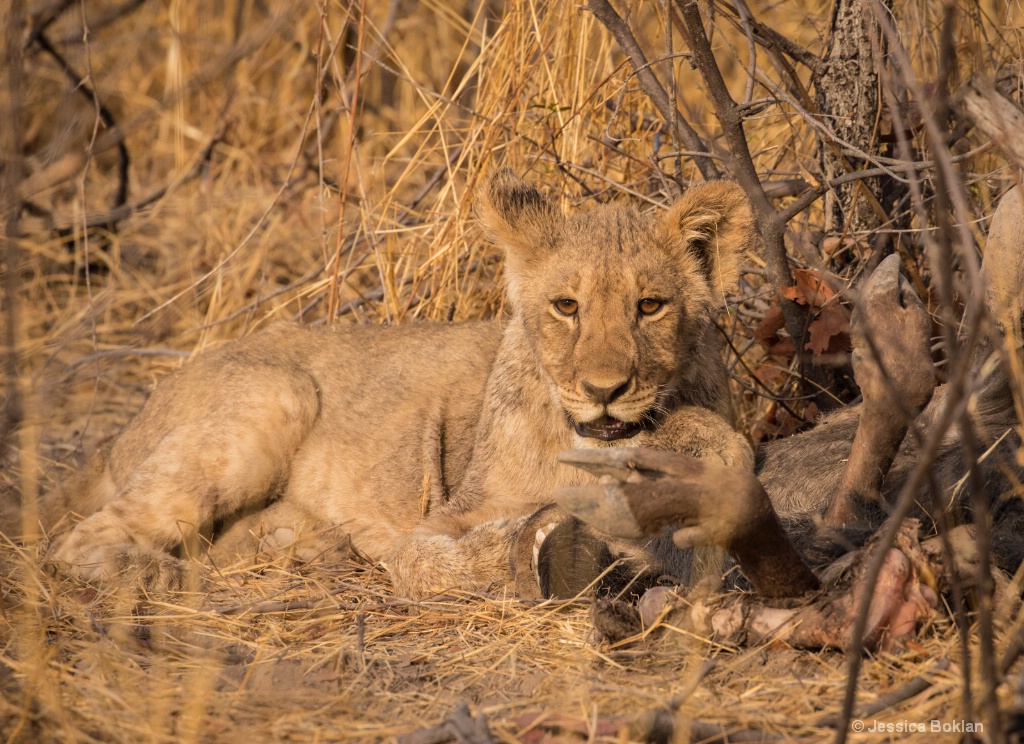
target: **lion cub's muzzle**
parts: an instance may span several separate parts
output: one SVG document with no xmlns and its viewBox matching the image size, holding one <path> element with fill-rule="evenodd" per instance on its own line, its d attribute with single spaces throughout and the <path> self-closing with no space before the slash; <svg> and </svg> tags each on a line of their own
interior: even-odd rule
<svg viewBox="0 0 1024 744">
<path fill-rule="evenodd" d="M 607 442 L 628 439 L 653 426 L 656 422 L 649 411 L 637 415 L 638 411 L 627 400 L 635 390 L 635 381 L 631 376 L 608 384 L 598 384 L 585 380 L 580 383 L 580 389 L 585 395 L 589 415 L 584 422 L 579 419 L 584 417 L 567 412 L 568 417 L 578 435 Z"/>
</svg>

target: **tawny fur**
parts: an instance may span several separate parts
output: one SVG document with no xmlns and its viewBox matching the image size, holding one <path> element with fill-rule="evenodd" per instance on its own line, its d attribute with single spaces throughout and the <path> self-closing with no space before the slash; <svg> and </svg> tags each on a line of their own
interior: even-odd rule
<svg viewBox="0 0 1024 744">
<path fill-rule="evenodd" d="M 213 351 L 163 382 L 105 456 L 51 503 L 50 515 L 69 508 L 88 516 L 51 549 L 51 560 L 87 580 L 109 577 L 124 565 L 124 554 L 167 550 L 209 525 L 243 515 L 217 544 L 223 553 L 250 553 L 260 542 L 288 546 L 303 531 L 323 538 L 301 543 L 304 558 L 348 537 L 361 553 L 388 566 L 398 593 L 414 597 L 449 588 L 478 589 L 509 579 L 509 556 L 526 517 L 551 501 L 554 489 L 583 482 L 590 476 L 555 461 L 560 450 L 605 444 L 577 434 L 571 421 L 586 423 L 606 415 L 627 423 L 653 419 L 658 424 L 614 446 L 649 445 L 752 468 L 751 448 L 729 425 L 730 403 L 714 318 L 753 234 L 750 208 L 736 184 L 721 182 L 692 187 L 664 216 L 647 216 L 627 206 L 605 206 L 567 219 L 507 169 L 496 172 L 479 198 L 479 217 L 491 237 L 504 248 L 511 317 L 503 321 L 322 330 L 279 324 Z M 625 381 L 614 400 L 596 400 L 590 391 Z M 572 317 L 559 313 L 553 303 L 569 297 L 579 304 Z M 648 297 L 663 303 L 655 313 L 643 315 L 637 304 Z"/>
</svg>

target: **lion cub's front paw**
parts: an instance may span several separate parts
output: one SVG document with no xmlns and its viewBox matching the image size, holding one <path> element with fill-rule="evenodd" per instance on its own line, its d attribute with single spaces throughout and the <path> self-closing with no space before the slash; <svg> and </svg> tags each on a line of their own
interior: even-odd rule
<svg viewBox="0 0 1024 744">
<path fill-rule="evenodd" d="M 86 583 L 115 583 L 143 588 L 148 592 L 174 592 L 186 587 L 190 564 L 161 551 L 121 544 L 109 546 L 95 546 L 85 552 L 61 545 L 48 553 L 45 562 L 46 567 L 55 574 L 69 576 Z"/>
<path fill-rule="evenodd" d="M 121 562 L 118 555 L 133 544 L 132 537 L 119 521 L 104 512 L 99 512 L 82 521 L 70 533 L 58 539 L 49 547 L 44 563 L 56 572 L 74 576 L 84 581 L 90 582 L 113 578 L 118 575 Z"/>
<path fill-rule="evenodd" d="M 188 564 L 163 551 L 138 545 L 121 521 L 111 515 L 101 511 L 84 520 L 65 536 L 54 541 L 44 557 L 44 565 L 55 574 L 69 576 L 87 583 L 106 582 L 131 583 L 151 591 L 176 591 L 185 585 Z"/>
</svg>

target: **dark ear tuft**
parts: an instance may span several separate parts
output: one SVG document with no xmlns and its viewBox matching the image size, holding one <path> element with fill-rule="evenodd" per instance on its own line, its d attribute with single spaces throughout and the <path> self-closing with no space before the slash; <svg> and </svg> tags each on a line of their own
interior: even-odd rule
<svg viewBox="0 0 1024 744">
<path fill-rule="evenodd" d="M 736 183 L 725 181 L 713 181 L 690 187 L 672 206 L 666 216 L 664 224 L 672 240 L 694 259 L 699 269 L 709 284 L 716 301 L 724 298 L 725 291 L 738 280 L 742 260 L 755 235 L 754 221 L 750 205 L 741 188 Z"/>
<path fill-rule="evenodd" d="M 549 206 L 537 189 L 521 180 L 509 169 L 503 167 L 492 174 L 485 189 L 483 202 L 494 210 L 495 216 L 504 224 L 514 226 L 524 218 L 549 211 Z"/>
<path fill-rule="evenodd" d="M 476 206 L 477 215 L 490 239 L 502 247 L 515 264 L 519 265 L 550 249 L 555 240 L 562 218 L 553 207 L 537 190 L 520 179 L 509 168 L 501 168 L 494 172 L 479 193 Z"/>
</svg>

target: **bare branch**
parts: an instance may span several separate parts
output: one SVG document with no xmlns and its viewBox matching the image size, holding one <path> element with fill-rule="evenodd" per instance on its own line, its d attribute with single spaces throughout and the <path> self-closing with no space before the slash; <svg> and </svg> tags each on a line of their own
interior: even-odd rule
<svg viewBox="0 0 1024 744">
<path fill-rule="evenodd" d="M 813 71 L 818 71 L 822 63 L 818 56 L 762 22 L 754 21 L 753 26 L 755 33 L 755 37 L 766 49 L 777 48 L 785 54 Z"/>
<path fill-rule="evenodd" d="M 731 155 L 732 172 L 743 189 L 752 206 L 757 224 L 765 245 L 765 258 L 769 281 L 773 284 L 784 317 L 786 329 L 796 343 L 796 349 L 804 377 L 819 376 L 808 362 L 802 343 L 808 324 L 808 310 L 782 295 L 781 290 L 793 285 L 784 239 L 785 225 L 769 200 L 757 174 L 743 128 L 743 117 L 740 108 L 731 97 L 712 51 L 697 4 L 692 0 L 674 0 L 682 18 L 695 65 L 703 78 L 721 124 Z M 818 405 L 828 406 L 828 402 L 822 397 Z M 824 392 L 822 384 L 818 383 L 819 392 Z"/>
<path fill-rule="evenodd" d="M 748 77 L 744 95 L 743 104 L 747 105 L 752 101 L 757 69 L 756 44 L 754 38 L 750 12 L 744 0 L 732 0 L 740 19 L 740 22 L 748 41 L 748 64 L 747 69 Z"/>
<path fill-rule="evenodd" d="M 95 104 L 99 118 L 107 129 L 117 128 L 117 123 L 108 107 L 101 101 L 95 88 L 87 82 L 87 78 L 75 70 L 68 61 L 50 42 L 42 29 L 36 35 L 35 40 L 39 47 L 57 63 L 71 87 L 90 102 Z M 118 187 L 114 197 L 112 211 L 122 207 L 127 203 L 129 178 L 130 156 L 124 138 L 115 142 L 118 153 Z"/>
<path fill-rule="evenodd" d="M 98 135 L 92 149 L 94 156 L 118 146 L 122 141 L 160 115 L 182 97 L 202 88 L 250 55 L 268 39 L 292 12 L 288 11 L 266 22 L 245 35 L 240 42 L 202 68 L 199 72 L 180 88 L 159 107 L 148 109 L 122 125 L 108 128 Z M 86 164 L 85 152 L 72 151 L 23 180 L 19 186 L 18 197 L 23 202 L 77 176 Z"/>
<path fill-rule="evenodd" d="M 658 110 L 662 117 L 674 127 L 673 138 L 688 150 L 699 152 L 708 152 L 708 147 L 681 113 L 673 108 L 668 94 L 648 63 L 647 58 L 629 27 L 607 0 L 591 0 L 585 8 L 612 33 L 620 47 L 630 60 L 642 89 Z M 722 176 L 711 158 L 702 156 L 693 159 L 705 180 L 714 180 Z"/>
</svg>

